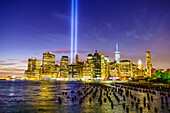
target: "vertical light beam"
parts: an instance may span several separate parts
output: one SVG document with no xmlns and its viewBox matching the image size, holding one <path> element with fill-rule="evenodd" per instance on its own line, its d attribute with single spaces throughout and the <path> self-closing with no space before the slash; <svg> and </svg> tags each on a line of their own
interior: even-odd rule
<svg viewBox="0 0 170 113">
<path fill-rule="evenodd" d="M 71 0 L 71 63 L 73 63 L 73 36 L 74 34 L 73 35 L 74 31 L 73 33 L 74 27 L 74 0 Z"/>
<path fill-rule="evenodd" d="M 77 28 L 78 24 L 78 0 L 75 0 L 76 4 L 75 2 L 75 52 L 74 59 L 77 54 L 77 30 L 78 26 Z"/>
<path fill-rule="evenodd" d="M 118 51 L 118 43 L 116 43 L 116 51 Z"/>
</svg>

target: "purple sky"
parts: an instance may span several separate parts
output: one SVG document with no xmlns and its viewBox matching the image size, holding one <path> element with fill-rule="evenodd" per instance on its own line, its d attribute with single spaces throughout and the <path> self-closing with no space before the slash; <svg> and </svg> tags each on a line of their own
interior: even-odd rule
<svg viewBox="0 0 170 113">
<path fill-rule="evenodd" d="M 128 59 L 136 63 L 140 57 L 145 68 L 145 51 L 150 50 L 153 64 L 153 67 L 166 69 L 170 67 L 170 0 L 97 0 L 79 0 L 78 25 L 78 52 L 81 60 L 85 60 L 87 55 L 94 52 L 97 49 L 99 53 L 103 53 L 111 58 L 111 60 L 114 60 L 115 43 L 119 43 L 119 47 L 121 59 Z M 71 10 L 71 0 L 1 0 L 0 7 L 0 76 L 5 76 L 12 75 L 23 76 L 24 70 L 27 69 L 27 59 L 31 57 L 35 57 L 38 59 L 42 59 L 42 55 L 44 52 L 51 51 L 56 55 L 56 61 L 59 65 L 59 61 L 62 55 L 70 56 L 70 46 Z"/>
</svg>

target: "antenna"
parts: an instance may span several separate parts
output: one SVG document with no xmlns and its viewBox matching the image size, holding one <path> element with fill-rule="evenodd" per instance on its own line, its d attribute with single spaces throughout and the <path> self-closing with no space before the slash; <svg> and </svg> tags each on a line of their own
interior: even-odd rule
<svg viewBox="0 0 170 113">
<path fill-rule="evenodd" d="M 118 51 L 118 44 L 116 42 L 116 51 Z"/>
</svg>

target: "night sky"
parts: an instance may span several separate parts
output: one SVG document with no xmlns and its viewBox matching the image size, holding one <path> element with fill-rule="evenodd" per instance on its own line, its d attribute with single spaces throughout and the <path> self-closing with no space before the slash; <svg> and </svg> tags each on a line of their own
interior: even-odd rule
<svg viewBox="0 0 170 113">
<path fill-rule="evenodd" d="M 111 60 L 114 60 L 115 44 L 119 44 L 120 55 L 121 59 L 128 59 L 132 62 L 138 63 L 137 62 L 139 58 L 141 59 L 144 67 L 145 67 L 145 51 L 151 51 L 151 57 L 154 68 L 160 68 L 165 69 L 170 68 L 170 0 L 99 0 L 79 0 L 78 13 L 78 54 L 81 60 L 86 61 L 86 56 L 90 53 L 94 53 L 97 48 L 98 53 L 103 53 L 107 56 L 109 56 Z M 27 69 L 27 58 L 34 57 L 41 60 L 44 52 L 50 51 L 56 55 L 56 63 L 59 64 L 60 56 L 66 55 L 70 57 L 71 17 L 71 0 L 0 0 L 0 72 L 0 76 L 6 76 L 10 75 L 23 76 L 24 70 Z"/>
</svg>

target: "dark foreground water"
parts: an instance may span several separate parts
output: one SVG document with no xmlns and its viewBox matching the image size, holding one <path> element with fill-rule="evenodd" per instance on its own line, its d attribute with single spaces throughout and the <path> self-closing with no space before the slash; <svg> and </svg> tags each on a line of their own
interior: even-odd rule
<svg viewBox="0 0 170 113">
<path fill-rule="evenodd" d="M 93 98 L 90 104 L 89 98 L 91 97 L 92 93 L 87 96 L 82 102 L 80 105 L 79 100 L 83 95 L 78 96 L 77 91 L 82 91 L 83 85 L 85 82 L 77 81 L 0 81 L 0 112 L 4 113 L 9 112 L 23 112 L 21 113 L 27 112 L 31 113 L 38 112 L 42 112 L 46 113 L 50 112 L 59 113 L 94 113 L 123 113 L 127 112 L 126 109 L 123 109 L 122 105 L 124 101 L 129 108 L 129 112 L 132 113 L 140 113 L 139 109 L 137 111 L 136 107 L 131 105 L 132 100 L 129 96 L 125 102 L 119 94 L 120 102 L 117 102 L 115 98 L 112 93 L 110 96 L 112 98 L 114 106 L 112 110 L 111 105 L 108 99 L 100 105 L 100 103 L 98 100 L 99 92 L 97 93 L 95 98 Z M 158 113 L 168 113 L 168 107 L 164 106 L 166 107 L 163 109 L 161 107 L 161 102 L 159 94 L 154 95 L 154 99 L 153 102 L 150 102 L 151 107 L 149 111 L 148 108 L 143 106 L 142 101 L 139 105 L 140 108 L 141 105 L 143 109 L 143 113 L 154 113 L 155 109 L 153 108 L 157 107 L 158 109 Z M 147 95 L 146 93 L 139 92 L 133 91 L 132 93 L 138 98 L 143 99 L 143 97 Z M 60 97 L 62 101 L 61 105 L 58 100 L 59 96 Z M 107 96 L 103 94 L 102 99 L 102 100 Z M 63 96 L 62 92 L 67 92 L 67 96 L 65 93 Z M 77 96 L 75 97 L 73 102 L 71 97 L 74 97 Z M 81 84 L 82 84 L 82 86 L 77 86 Z M 74 93 L 72 92 L 70 91 L 74 91 Z M 111 84 L 106 84 L 109 85 Z M 103 92 L 104 94 L 104 89 Z"/>
</svg>

